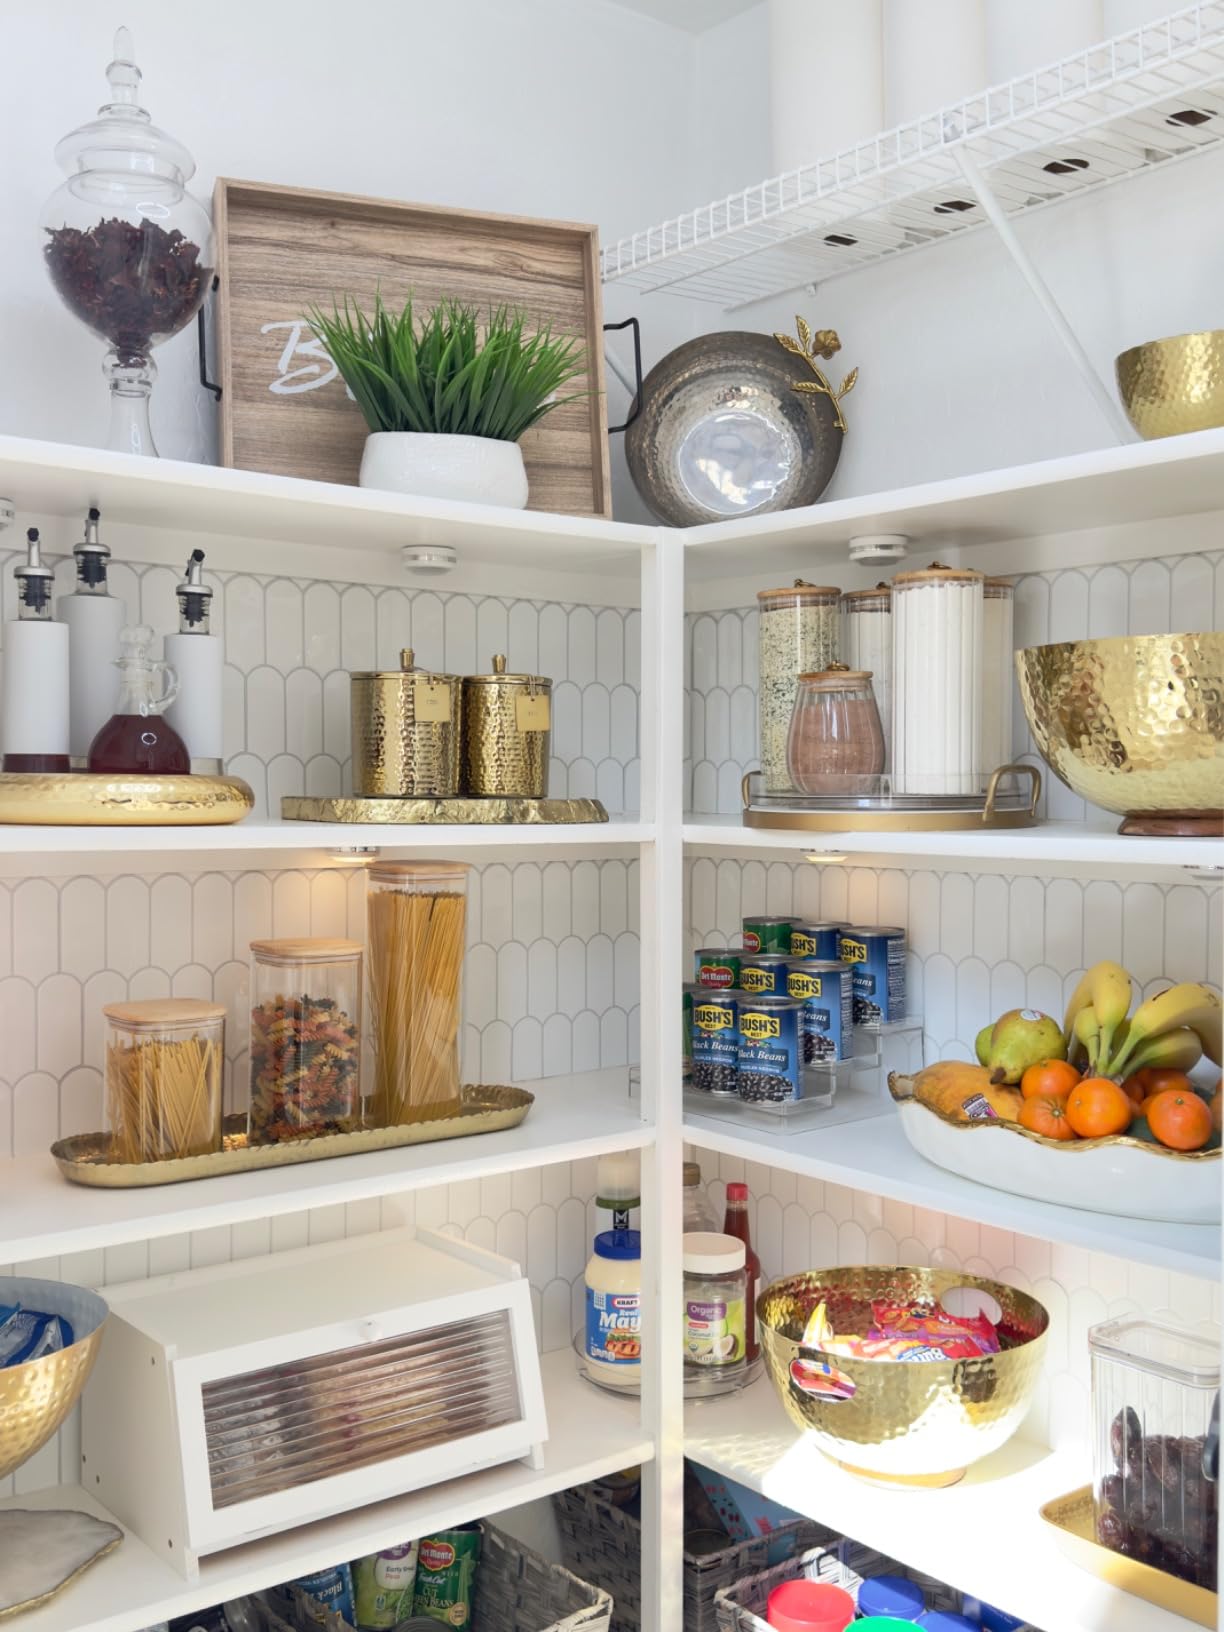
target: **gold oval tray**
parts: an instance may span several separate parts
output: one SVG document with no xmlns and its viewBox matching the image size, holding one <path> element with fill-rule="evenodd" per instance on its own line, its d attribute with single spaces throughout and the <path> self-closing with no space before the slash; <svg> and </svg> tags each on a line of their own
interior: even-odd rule
<svg viewBox="0 0 1224 1632">
<path fill-rule="evenodd" d="M 281 811 L 283 820 L 360 824 L 483 825 L 526 825 L 608 823 L 607 809 L 596 799 L 470 798 L 442 799 L 284 796 Z"/>
<path fill-rule="evenodd" d="M 254 793 L 241 778 L 204 776 L 122 777 L 84 772 L 58 773 L 0 773 L 0 823 L 34 825 L 161 826 L 227 825 L 240 821 L 254 807 Z"/>
<path fill-rule="evenodd" d="M 521 1124 L 535 1100 L 532 1093 L 512 1086 L 466 1085 L 461 1089 L 461 1109 L 458 1115 L 433 1118 L 389 1128 L 362 1130 L 264 1146 L 252 1146 L 247 1143 L 246 1114 L 227 1117 L 223 1126 L 223 1151 L 138 1165 L 108 1161 L 109 1135 L 100 1132 L 69 1137 L 53 1144 L 50 1151 L 65 1179 L 85 1186 L 116 1189 L 152 1187 L 262 1169 L 292 1165 L 503 1130 Z"/>
<path fill-rule="evenodd" d="M 1091 1487 L 1085 1487 L 1045 1504 L 1040 1510 L 1041 1518 L 1056 1531 L 1059 1548 L 1080 1567 L 1116 1587 L 1204 1627 L 1215 1629 L 1218 1624 L 1218 1595 L 1208 1589 L 1182 1580 L 1154 1567 L 1108 1549 L 1095 1539 L 1093 1497 Z"/>
</svg>

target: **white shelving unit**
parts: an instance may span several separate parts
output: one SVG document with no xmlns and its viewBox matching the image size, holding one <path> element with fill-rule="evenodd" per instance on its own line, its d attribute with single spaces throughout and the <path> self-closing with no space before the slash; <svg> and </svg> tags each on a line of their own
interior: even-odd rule
<svg viewBox="0 0 1224 1632">
<path fill-rule="evenodd" d="M 156 876 L 151 889 L 204 873 L 210 884 L 163 895 L 186 922 L 183 953 L 165 969 L 233 968 L 224 935 L 206 958 L 214 909 L 233 940 L 253 909 L 233 879 L 261 873 L 269 912 L 307 915 L 309 895 L 336 896 L 337 852 L 368 844 L 408 854 L 458 854 L 483 870 L 482 890 L 505 904 L 520 877 L 541 881 L 556 866 L 561 894 L 546 908 L 525 904 L 523 922 L 552 913 L 545 983 L 569 978 L 578 942 L 606 943 L 584 971 L 575 1009 L 591 1008 L 630 915 L 640 939 L 642 1100 L 629 1102 L 622 1066 L 537 1082 L 537 1105 L 520 1129 L 502 1134 L 161 1190 L 112 1194 L 66 1187 L 37 1143 L 0 1165 L 0 1262 L 61 1261 L 61 1274 L 120 1279 L 138 1256 L 191 1231 L 220 1251 L 258 1222 L 395 1200 L 440 1224 L 514 1234 L 529 1257 L 550 1194 L 571 1211 L 540 1250 L 569 1317 L 560 1259 L 586 1255 L 586 1197 L 565 1178 L 604 1151 L 637 1147 L 643 1154 L 646 1320 L 665 1336 L 648 1349 L 641 1404 L 593 1394 L 556 1340 L 544 1358 L 550 1436 L 543 1468 L 501 1467 L 218 1555 L 191 1590 L 133 1538 L 50 1605 L 21 1622 L 27 1632 L 124 1632 L 444 1526 L 500 1511 L 627 1465 L 644 1464 L 643 1581 L 646 1632 L 681 1623 L 681 1462 L 686 1454 L 1056 1632 L 1188 1632 L 1186 1627 L 1071 1568 L 1040 1533 L 1036 1507 L 1085 1480 L 1086 1467 L 1019 1440 L 958 1491 L 898 1497 L 855 1483 L 797 1445 L 766 1382 L 739 1399 L 684 1414 L 674 1310 L 679 1299 L 680 1163 L 685 1143 L 778 1182 L 794 1207 L 827 1185 L 1076 1251 L 1108 1254 L 1143 1273 L 1218 1281 L 1219 1230 L 1142 1224 L 1009 1197 L 927 1167 L 904 1144 L 892 1113 L 784 1138 L 683 1114 L 678 1088 L 686 852 L 782 875 L 807 852 L 836 850 L 894 872 L 913 867 L 1123 879 L 1173 896 L 1224 867 L 1224 843 L 1120 839 L 1103 819 L 983 835 L 803 835 L 749 832 L 730 818 L 685 818 L 682 808 L 685 607 L 742 607 L 743 544 L 751 538 L 756 588 L 775 572 L 840 559 L 850 535 L 878 528 L 949 540 L 970 554 L 1036 536 L 1083 535 L 1086 560 L 1141 558 L 1134 523 L 1178 516 L 1209 534 L 1224 506 L 1224 432 L 970 477 L 682 536 L 657 527 L 437 505 L 342 488 L 0 438 L 0 489 L 24 513 L 74 519 L 93 501 L 117 529 L 116 556 L 177 563 L 185 537 L 216 539 L 216 557 L 246 574 L 284 571 L 286 561 L 349 562 L 345 586 L 387 581 L 396 546 L 415 538 L 451 541 L 471 560 L 591 585 L 593 596 L 615 583 L 621 606 L 641 606 L 640 814 L 597 827 L 522 829 L 361 828 L 268 821 L 191 831 L 0 828 L 0 876 L 12 882 L 13 931 L 0 930 L 0 951 L 33 941 L 39 976 L 0 976 L 0 1004 L 55 1058 L 58 1028 L 92 1011 L 94 982 L 160 975 L 155 950 L 79 923 L 80 901 L 39 941 L 54 906 L 49 878 L 71 875 L 72 887 L 131 867 Z M 19 1483 L 12 1505 L 90 1505 L 73 1475 L 71 1438 L 42 1490 Z M 504 944 L 491 985 L 507 984 L 506 1010 L 516 1021 L 529 1007 Z M 56 1082 L 27 1072 L 27 1094 L 47 1104 Z M 296 869 L 318 872 L 295 893 L 283 881 Z M 633 914 L 614 904 L 633 876 Z M 585 870 L 581 905 L 565 867 Z M 535 927 L 507 940 L 523 956 Z M 128 910 L 123 892 L 98 912 Z M 607 890 L 614 930 L 598 916 Z"/>
<path fill-rule="evenodd" d="M 960 164 L 961 155 L 985 175 L 996 198 L 1010 216 L 1029 212 L 1202 151 L 1224 135 L 1217 98 L 1224 75 L 1224 7 L 1216 0 L 1201 3 L 846 149 L 694 209 L 610 245 L 602 253 L 603 279 L 644 293 L 661 290 L 729 308 L 848 272 L 874 261 L 919 249 L 985 223 L 986 217 Z"/>
</svg>

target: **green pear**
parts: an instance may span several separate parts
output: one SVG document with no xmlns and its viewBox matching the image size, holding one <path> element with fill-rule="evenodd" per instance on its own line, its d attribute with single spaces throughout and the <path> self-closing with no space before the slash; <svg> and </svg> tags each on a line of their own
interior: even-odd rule
<svg viewBox="0 0 1224 1632">
<path fill-rule="evenodd" d="M 975 1052 L 979 1064 L 985 1067 L 989 1062 L 989 1053 L 995 1022 L 990 1022 L 980 1030 L 975 1040 Z"/>
<path fill-rule="evenodd" d="M 1021 1009 L 1007 1012 L 996 1021 L 991 1035 L 986 1065 L 997 1083 L 1017 1085 L 1028 1067 L 1048 1059 L 1063 1059 L 1067 1055 L 1061 1025 L 1052 1017 L 1032 1009 Z"/>
</svg>

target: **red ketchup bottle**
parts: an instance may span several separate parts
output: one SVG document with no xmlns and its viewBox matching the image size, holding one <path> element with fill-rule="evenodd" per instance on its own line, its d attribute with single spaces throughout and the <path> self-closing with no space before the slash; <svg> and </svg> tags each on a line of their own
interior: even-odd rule
<svg viewBox="0 0 1224 1632">
<path fill-rule="evenodd" d="M 747 1207 L 748 1189 L 745 1183 L 729 1182 L 726 1189 L 726 1210 L 722 1233 L 740 1240 L 745 1244 L 747 1285 L 746 1296 L 746 1360 L 750 1364 L 757 1359 L 759 1352 L 759 1331 L 756 1314 L 756 1301 L 758 1296 L 761 1268 L 759 1257 L 752 1248 Z"/>
</svg>

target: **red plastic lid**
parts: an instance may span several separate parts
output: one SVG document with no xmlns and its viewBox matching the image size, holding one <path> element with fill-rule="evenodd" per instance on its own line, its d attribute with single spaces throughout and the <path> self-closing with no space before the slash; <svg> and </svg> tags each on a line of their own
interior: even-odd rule
<svg viewBox="0 0 1224 1632">
<path fill-rule="evenodd" d="M 746 1183 L 732 1181 L 726 1185 L 726 1200 L 731 1201 L 739 1201 L 746 1202 L 748 1198 L 748 1188 Z"/>
<path fill-rule="evenodd" d="M 845 1632 L 855 1618 L 855 1604 L 849 1593 L 830 1583 L 814 1582 L 802 1579 L 784 1582 L 769 1593 L 767 1609 L 768 1624 L 778 1632 Z"/>
</svg>

